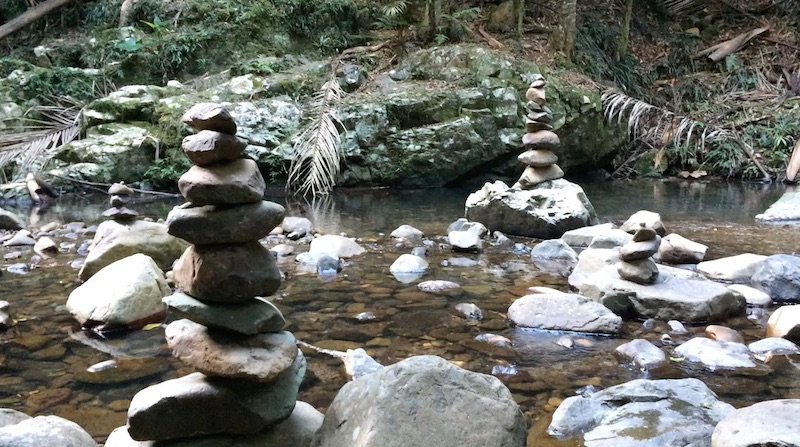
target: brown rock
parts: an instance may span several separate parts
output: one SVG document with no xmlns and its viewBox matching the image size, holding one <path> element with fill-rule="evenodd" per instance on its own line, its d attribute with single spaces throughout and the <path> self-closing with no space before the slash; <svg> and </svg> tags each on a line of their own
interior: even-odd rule
<svg viewBox="0 0 800 447">
<path fill-rule="evenodd" d="M 244 336 L 225 331 L 211 329 L 187 319 L 182 319 L 169 324 L 165 331 L 167 343 L 175 357 L 210 377 L 218 377 L 242 379 L 260 382 L 271 382 L 290 367 L 297 356 L 298 350 L 294 336 L 289 332 L 281 332 Z"/>
<path fill-rule="evenodd" d="M 110 195 L 128 196 L 132 196 L 135 192 L 123 182 L 117 183 L 112 184 L 107 193 Z"/>
<path fill-rule="evenodd" d="M 202 130 L 199 133 L 185 137 L 182 142 L 182 149 L 194 165 L 205 166 L 216 163 L 232 161 L 240 158 L 247 144 L 233 135 L 210 130 Z"/>
<path fill-rule="evenodd" d="M 182 122 L 186 123 L 196 131 L 209 130 L 215 131 L 231 135 L 235 135 L 237 129 L 236 124 L 229 112 L 225 108 L 218 104 L 214 103 L 200 103 L 190 108 L 182 117 Z"/>
<path fill-rule="evenodd" d="M 526 100 L 534 102 L 540 105 L 544 105 L 546 102 L 546 94 L 543 86 L 537 88 L 533 87 L 529 88 L 526 93 Z"/>
<path fill-rule="evenodd" d="M 530 118 L 526 118 L 526 132 L 533 133 L 542 130 L 553 130 L 553 125 L 543 122 L 531 120 Z"/>
<path fill-rule="evenodd" d="M 633 239 L 634 242 L 640 242 L 652 240 L 658 236 L 656 231 L 652 228 L 646 227 L 640 227 L 634 232 Z"/>
<path fill-rule="evenodd" d="M 722 341 L 727 342 L 744 343 L 744 339 L 737 331 L 727 327 L 719 325 L 708 325 L 705 330 L 705 334 L 710 338 L 714 340 Z"/>
<path fill-rule="evenodd" d="M 547 131 L 543 130 L 532 133 L 526 133 L 523 137 L 522 142 L 526 149 L 549 150 L 555 150 L 559 148 L 560 142 L 558 135 L 551 131 Z"/>
<path fill-rule="evenodd" d="M 232 162 L 204 167 L 194 166 L 181 176 L 178 183 L 180 191 L 187 200 L 196 205 L 218 205 L 252 203 L 260 201 L 264 195 L 265 183 L 255 161 L 248 159 L 239 159 Z"/>
<path fill-rule="evenodd" d="M 551 123 L 553 119 L 552 112 L 542 111 L 540 112 L 529 112 L 526 116 L 529 121 L 534 121 L 544 123 Z"/>
<path fill-rule="evenodd" d="M 542 168 L 557 164 L 558 158 L 552 151 L 542 150 L 528 150 L 518 156 L 518 160 L 523 164 L 537 168 Z"/>
<path fill-rule="evenodd" d="M 277 291 L 281 283 L 281 275 L 272 254 L 258 242 L 230 245 L 191 245 L 175 264 L 173 274 L 176 285 L 192 297 L 206 301 L 229 303 L 245 302 L 257 296 L 268 296 Z"/>
<path fill-rule="evenodd" d="M 281 205 L 267 201 L 261 201 L 256 203 L 232 206 L 219 206 L 209 205 L 196 207 L 186 206 L 175 207 L 169 212 L 166 222 L 169 234 L 195 244 L 217 244 L 242 243 L 263 238 L 284 218 L 285 210 Z"/>
<path fill-rule="evenodd" d="M 517 183 L 522 189 L 526 189 L 546 181 L 558 179 L 563 177 L 563 171 L 556 165 L 552 165 L 544 168 L 539 168 L 527 167 L 520 178 Z"/>
</svg>

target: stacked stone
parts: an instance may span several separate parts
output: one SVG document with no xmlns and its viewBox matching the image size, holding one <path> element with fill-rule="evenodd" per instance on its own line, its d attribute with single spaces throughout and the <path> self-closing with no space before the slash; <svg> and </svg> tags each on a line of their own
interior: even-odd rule
<svg viewBox="0 0 800 447">
<path fill-rule="evenodd" d="M 651 257 L 658 251 L 661 242 L 661 238 L 653 228 L 640 224 L 639 228 L 636 228 L 633 235 L 633 241 L 625 245 L 620 248 L 620 262 L 618 265 L 618 272 L 621 278 L 630 281 L 645 285 L 655 283 L 658 277 L 659 272 L 656 264 Z"/>
<path fill-rule="evenodd" d="M 112 184 L 107 193 L 109 194 L 111 207 L 102 213 L 102 217 L 108 217 L 120 223 L 126 223 L 135 220 L 139 213 L 126 207 L 135 192 L 123 182 Z"/>
<path fill-rule="evenodd" d="M 180 191 L 189 202 L 170 211 L 167 221 L 169 233 L 192 243 L 176 263 L 173 272 L 176 285 L 182 291 L 163 299 L 180 319 L 171 323 L 165 329 L 167 342 L 174 356 L 200 371 L 146 388 L 135 395 L 128 410 L 128 435 L 139 442 L 212 436 L 263 433 L 290 415 L 295 406 L 298 389 L 307 366 L 292 333 L 281 330 L 286 323 L 279 310 L 262 296 L 272 295 L 280 286 L 281 276 L 273 256 L 258 242 L 283 220 L 285 210 L 280 205 L 262 200 L 265 183 L 254 161 L 241 158 L 245 145 L 235 137 L 236 124 L 228 112 L 217 104 L 199 104 L 187 111 L 182 120 L 199 132 L 184 139 L 182 148 L 194 165 L 179 180 Z"/>
<path fill-rule="evenodd" d="M 546 96 L 545 92 L 546 82 L 541 75 L 537 75 L 526 93 L 527 104 L 526 127 L 526 132 L 523 137 L 523 144 L 526 151 L 519 155 L 518 160 L 527 166 L 520 179 L 512 188 L 523 189 L 531 189 L 537 185 L 546 181 L 562 178 L 564 173 L 557 164 L 558 158 L 554 152 L 560 145 L 560 139 L 552 130 L 553 113 L 546 105 Z"/>
</svg>

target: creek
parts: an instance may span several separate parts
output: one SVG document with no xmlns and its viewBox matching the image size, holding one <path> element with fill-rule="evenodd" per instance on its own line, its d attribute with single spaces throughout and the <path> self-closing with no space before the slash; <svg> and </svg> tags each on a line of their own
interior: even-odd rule
<svg viewBox="0 0 800 447">
<path fill-rule="evenodd" d="M 463 215 L 467 189 L 439 189 L 431 190 L 339 190 L 326 201 L 311 206 L 287 202 L 280 196 L 267 198 L 287 206 L 287 215 L 309 216 L 320 232 L 355 236 L 368 253 L 346 261 L 343 271 L 332 279 L 299 269 L 291 255 L 278 261 L 287 279 L 273 299 L 298 339 L 323 348 L 339 350 L 361 347 L 384 365 L 418 354 L 436 354 L 472 371 L 497 375 L 512 391 L 531 424 L 530 438 L 538 445 L 577 445 L 553 440 L 544 433 L 550 416 L 562 400 L 588 387 L 603 388 L 637 378 L 699 377 L 726 402 L 738 407 L 769 399 L 800 398 L 800 374 L 791 359 L 779 359 L 769 364 L 773 369 L 738 373 L 701 371 L 679 362 L 646 373 L 625 364 L 612 355 L 616 346 L 634 338 L 646 338 L 657 344 L 668 329 L 664 321 L 647 328 L 639 321 L 628 321 L 618 338 L 570 334 L 575 344 L 570 350 L 556 343 L 564 334 L 511 328 L 504 317 L 509 305 L 529 287 L 540 285 L 568 290 L 566 279 L 536 270 L 527 254 L 487 244 L 481 254 L 455 254 L 444 246 L 447 225 Z M 0 335 L 0 408 L 12 408 L 32 415 L 55 414 L 77 422 L 101 442 L 114 427 L 125 424 L 128 401 L 139 389 L 192 371 L 168 354 L 161 326 L 102 338 L 83 333 L 63 305 L 77 284 L 77 248 L 92 235 L 58 229 L 52 238 L 62 245 L 62 253 L 23 273 L 12 273 L 22 263 L 29 264 L 34 252 L 30 248 L 2 247 L 3 271 L 0 277 L 0 300 L 9 301 L 18 324 Z M 781 196 L 784 186 L 717 182 L 637 181 L 581 183 L 602 221 L 620 224 L 638 209 L 660 212 L 668 230 L 709 246 L 707 260 L 748 252 L 766 254 L 800 252 L 800 230 L 797 226 L 757 224 L 753 218 Z M 299 397 L 323 412 L 347 378 L 340 360 L 307 350 L 309 369 Z M 430 242 L 428 249 L 429 272 L 420 279 L 405 285 L 387 271 L 393 260 L 413 247 L 392 241 L 388 233 L 404 223 L 422 230 Z M 66 197 L 47 210 L 30 210 L 30 226 L 78 221 L 96 225 L 108 203 L 105 196 Z M 769 309 L 749 308 L 747 316 L 724 322 L 742 333 L 747 343 L 763 338 Z M 143 217 L 164 218 L 177 199 L 133 203 Z M 440 294 L 420 292 L 417 282 L 435 279 L 456 281 L 462 288 Z M 474 303 L 483 310 L 484 319 L 477 322 L 467 321 L 453 308 L 460 302 Z M 501 348 L 472 340 L 486 331 L 512 339 L 513 349 Z M 104 374 L 86 374 L 87 367 L 114 358 L 122 358 Z M 704 325 L 687 325 L 690 334 L 671 337 L 676 345 L 704 331 Z M 467 257 L 477 264 L 462 268 L 448 258 Z M 354 316 L 370 311 L 376 318 L 362 322 Z M 514 241 L 530 247 L 539 241 L 512 237 Z M 295 254 L 307 250 L 307 245 L 297 244 Z"/>
</svg>

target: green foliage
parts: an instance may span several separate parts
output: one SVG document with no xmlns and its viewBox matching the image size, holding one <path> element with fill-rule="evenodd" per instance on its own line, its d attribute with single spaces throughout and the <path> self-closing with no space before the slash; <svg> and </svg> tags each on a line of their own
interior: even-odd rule
<svg viewBox="0 0 800 447">
<path fill-rule="evenodd" d="M 619 47 L 619 28 L 598 22 L 588 21 L 579 28 L 576 41 L 574 58 L 577 66 L 586 74 L 596 80 L 605 80 L 611 82 L 627 93 L 636 96 L 642 96 L 642 86 L 647 84 L 645 77 L 641 74 L 637 60 L 629 53 L 620 54 Z"/>
<path fill-rule="evenodd" d="M 166 157 L 160 159 L 151 164 L 144 175 L 144 179 L 152 183 L 153 187 L 159 190 L 167 190 L 174 189 L 181 175 L 187 171 L 192 165 L 186 156 L 180 150 L 168 152 Z"/>
<path fill-rule="evenodd" d="M 729 75 L 729 79 L 726 90 L 743 90 L 748 91 L 758 87 L 758 79 L 755 73 L 748 68 L 735 54 L 733 54 L 726 57 L 724 61 L 724 71 Z"/>
</svg>

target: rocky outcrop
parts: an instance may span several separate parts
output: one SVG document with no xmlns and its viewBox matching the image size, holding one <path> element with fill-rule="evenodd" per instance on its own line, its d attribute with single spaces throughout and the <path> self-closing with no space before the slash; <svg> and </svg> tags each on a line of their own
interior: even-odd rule
<svg viewBox="0 0 800 447">
<path fill-rule="evenodd" d="M 346 384 L 339 391 L 326 413 L 323 424 L 312 443 L 313 447 L 351 447 L 355 445 L 366 447 L 427 447 L 433 445 L 442 447 L 481 446 L 506 447 L 519 447 L 525 444 L 526 426 L 523 414 L 504 385 L 495 377 L 463 370 L 441 358 L 433 356 L 412 357 Z"/>
</svg>

